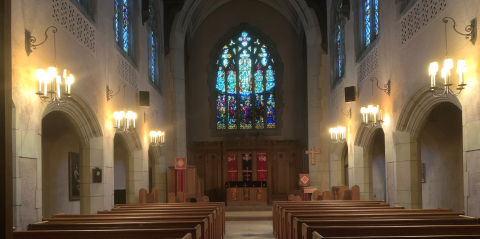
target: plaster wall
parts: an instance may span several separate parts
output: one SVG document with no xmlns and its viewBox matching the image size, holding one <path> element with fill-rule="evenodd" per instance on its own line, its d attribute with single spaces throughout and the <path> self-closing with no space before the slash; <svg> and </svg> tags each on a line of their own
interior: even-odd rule
<svg viewBox="0 0 480 239">
<path fill-rule="evenodd" d="M 16 109 L 16 123 L 15 140 L 18 175 L 23 175 L 17 180 L 18 198 L 15 212 L 18 224 L 25 225 L 42 220 L 42 198 L 52 198 L 56 196 L 51 194 L 42 181 L 51 177 L 58 181 L 62 180 L 63 175 L 46 175 L 41 164 L 49 155 L 42 151 L 42 132 L 41 125 L 45 110 L 51 105 L 42 102 L 36 94 L 38 90 L 38 82 L 35 78 L 35 71 L 39 68 L 45 69 L 54 64 L 53 34 L 50 32 L 46 42 L 28 55 L 26 51 L 25 38 L 27 31 L 37 38 L 37 43 L 43 41 L 45 29 L 50 26 L 55 26 L 58 30 L 55 35 L 56 47 L 56 62 L 59 70 L 68 69 L 74 74 L 75 80 L 72 86 L 72 93 L 84 103 L 80 109 L 73 103 L 58 108 L 65 112 L 77 112 L 89 120 L 85 122 L 98 122 L 98 128 L 93 129 L 86 125 L 77 125 L 73 127 L 87 129 L 79 134 L 77 152 L 89 159 L 81 168 L 81 178 L 91 179 L 91 169 L 98 166 L 105 173 L 102 182 L 94 184 L 89 180 L 83 181 L 85 187 L 81 194 L 82 213 L 95 213 L 99 210 L 111 209 L 113 204 L 114 176 L 114 142 L 113 112 L 125 109 L 135 111 L 138 117 L 136 122 L 138 137 L 136 142 L 130 142 L 138 152 L 130 159 L 134 161 L 135 177 L 131 179 L 132 183 L 131 203 L 138 199 L 138 189 L 148 184 L 148 133 L 152 130 L 165 130 L 165 117 L 164 94 L 169 88 L 163 89 L 159 92 L 152 87 L 148 79 L 147 27 L 141 24 L 140 12 L 140 1 L 135 1 L 131 19 L 133 31 L 134 53 L 131 57 L 124 56 L 116 45 L 113 18 L 114 0 L 96 1 L 96 11 L 93 20 L 86 18 L 73 0 L 25 0 L 12 2 L 12 29 L 13 99 Z M 94 37 L 89 39 L 94 42 L 95 51 L 91 51 L 85 45 L 82 37 L 88 33 L 84 32 L 73 35 L 71 30 L 63 27 L 61 23 L 55 21 L 53 9 L 57 2 L 71 6 L 80 22 L 88 22 L 95 31 Z M 159 72 L 163 73 L 163 17 L 156 17 L 156 30 L 158 34 Z M 141 91 L 150 91 L 150 108 L 139 108 L 137 102 L 137 92 Z M 126 84 L 125 95 L 122 91 L 108 102 L 105 91 L 107 85 L 115 91 L 120 84 Z M 163 2 L 155 1 L 156 14 L 163 16 Z M 166 173 L 165 161 L 159 161 L 158 174 Z M 156 109 L 157 113 L 148 122 L 144 122 L 143 113 L 152 114 Z M 73 206 L 71 213 L 78 213 L 77 206 Z M 164 75 L 159 76 L 163 86 Z M 68 147 L 59 144 L 52 147 Z M 81 24 L 76 30 L 83 29 Z M 64 139 L 67 144 L 71 139 Z M 166 141 L 171 140 L 167 134 Z M 27 228 L 22 226 L 20 230 Z"/>
<path fill-rule="evenodd" d="M 421 162 L 425 164 L 425 169 L 426 181 L 422 185 L 422 203 L 424 208 L 439 208 L 437 207 L 451 208 L 455 211 L 460 211 L 464 209 L 463 192 L 462 155 L 462 140 L 461 111 L 453 105 L 448 103 L 444 103 L 436 107 L 430 114 L 426 124 L 423 129 L 420 135 L 421 155 Z"/>
<path fill-rule="evenodd" d="M 359 19 L 359 1 L 351 1 L 350 19 L 346 21 L 345 29 L 346 65 L 343 86 L 358 86 L 358 98 L 356 102 L 347 104 L 338 96 L 341 89 L 334 88 L 328 93 L 329 112 L 336 112 L 336 107 L 353 110 L 351 120 L 338 113 L 330 113 L 327 118 L 331 126 L 342 125 L 347 128 L 347 144 L 353 145 L 361 123 L 360 108 L 372 103 L 381 105 L 385 122 L 381 125 L 385 133 L 385 157 L 388 170 L 386 171 L 388 203 L 413 208 L 422 207 L 421 186 L 419 175 L 420 148 L 417 146 L 418 134 L 422 126 L 421 122 L 435 105 L 426 105 L 419 101 L 410 101 L 412 95 L 424 90 L 425 100 L 429 97 L 424 87 L 429 85 L 428 69 L 430 62 L 438 61 L 441 68 L 445 53 L 445 26 L 441 19 L 448 16 L 455 19 L 458 29 L 463 29 L 471 20 L 480 16 L 480 2 L 471 0 L 458 1 L 452 0 L 426 2 L 418 0 L 412 2 L 410 6 L 405 7 L 404 1 L 379 1 L 379 37 L 363 52 L 358 42 L 361 33 Z M 465 74 L 468 86 L 455 100 L 449 98 L 444 100 L 452 102 L 458 99 L 462 112 L 463 141 L 462 174 L 464 178 L 464 192 L 458 192 L 464 200 L 466 214 L 472 216 L 480 216 L 480 198 L 475 186 L 480 180 L 476 161 L 480 159 L 476 153 L 480 148 L 480 99 L 477 95 L 479 88 L 479 69 L 478 64 L 480 56 L 475 53 L 479 51 L 479 43 L 473 44 L 463 36 L 456 34 L 452 28 L 453 22 L 447 24 L 448 44 L 448 56 L 454 60 L 465 59 L 468 65 Z M 402 17 L 414 21 L 415 16 L 410 14 L 418 5 L 420 10 L 422 3 L 435 4 L 433 16 L 420 28 L 411 31 L 402 26 Z M 364 147 L 350 147 L 354 152 L 349 154 L 349 167 L 353 168 L 352 185 L 358 184 L 362 188 L 364 178 L 356 168 L 364 164 L 358 156 L 363 155 Z M 419 122 L 412 122 L 406 127 L 399 121 L 402 112 L 409 108 L 420 107 L 407 117 L 407 121 L 418 117 Z M 390 96 L 373 86 L 373 97 L 371 77 L 377 77 L 380 88 L 390 80 L 391 84 Z M 414 33 L 406 43 L 402 43 L 402 30 Z M 332 20 L 330 12 L 332 1 L 328 1 L 328 21 Z M 453 70 L 452 79 L 454 84 L 458 84 L 458 77 Z M 437 84 L 441 83 L 441 76 L 437 74 Z M 332 57 L 328 55 L 329 64 Z"/>
<path fill-rule="evenodd" d="M 297 33 L 289 21 L 280 13 L 272 7 L 259 1 L 247 0 L 243 1 L 232 1 L 221 6 L 207 16 L 188 42 L 188 59 L 187 118 L 187 135 L 189 140 L 198 141 L 218 141 L 222 137 L 212 137 L 211 121 L 217 119 L 211 117 L 211 110 L 215 111 L 208 100 L 216 100 L 210 89 L 208 71 L 214 71 L 209 64 L 211 56 L 216 59 L 218 55 L 210 53 L 218 51 L 213 47 L 229 30 L 243 23 L 247 23 L 252 26 L 259 29 L 275 43 L 280 59 L 275 59 L 276 62 L 282 61 L 284 68 L 283 73 L 282 86 L 277 97 L 281 96 L 283 100 L 283 105 L 276 104 L 277 109 L 283 107 L 283 114 L 276 116 L 277 122 L 282 121 L 279 135 L 266 137 L 275 140 L 297 140 L 306 138 L 306 90 L 306 84 L 304 48 L 304 36 Z M 234 132 L 243 136 L 243 132 Z M 258 133 L 263 132 L 259 129 Z"/>
</svg>

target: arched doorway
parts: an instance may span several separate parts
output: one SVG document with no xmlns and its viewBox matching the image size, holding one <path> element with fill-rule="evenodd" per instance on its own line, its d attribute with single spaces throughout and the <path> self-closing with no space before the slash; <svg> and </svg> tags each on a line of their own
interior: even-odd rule
<svg viewBox="0 0 480 239">
<path fill-rule="evenodd" d="M 115 134 L 114 139 L 114 204 L 123 204 L 127 203 L 127 188 L 129 169 L 129 152 L 126 144 L 124 140 L 120 134 Z"/>
<path fill-rule="evenodd" d="M 375 133 L 373 139 L 371 150 L 371 178 L 372 184 L 373 200 L 386 200 L 386 174 L 385 169 L 386 171 L 385 164 L 385 135 L 383 129 L 378 129 Z"/>
<path fill-rule="evenodd" d="M 155 170 L 154 171 L 155 163 L 155 158 L 152 147 L 150 147 L 148 151 L 148 172 L 149 192 L 152 192 L 154 182 L 154 178 Z"/>
<path fill-rule="evenodd" d="M 80 157 L 81 145 L 80 138 L 73 123 L 68 116 L 59 111 L 54 111 L 47 114 L 42 121 L 42 203 L 42 216 L 48 218 L 57 213 L 80 214 L 80 201 L 81 163 Z"/>
<path fill-rule="evenodd" d="M 456 211 L 460 211 L 464 209 L 463 190 L 463 149 L 462 126 L 462 111 L 455 105 L 449 102 L 445 102 L 437 105 L 432 109 L 425 121 L 424 125 L 419 134 L 418 141 L 420 146 L 421 154 L 420 177 L 421 177 L 422 203 L 423 208 L 434 208 L 441 207 L 450 208 Z"/>
</svg>

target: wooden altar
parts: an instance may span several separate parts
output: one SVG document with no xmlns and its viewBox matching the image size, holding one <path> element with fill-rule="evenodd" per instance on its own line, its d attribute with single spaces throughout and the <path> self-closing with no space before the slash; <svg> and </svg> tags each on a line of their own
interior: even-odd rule
<svg viewBox="0 0 480 239">
<path fill-rule="evenodd" d="M 188 142 L 187 147 L 187 156 L 191 164 L 195 165 L 199 177 L 204 178 L 205 190 L 205 195 L 209 197 L 211 201 L 221 201 L 225 202 L 229 205 L 244 205 L 267 204 L 277 200 L 287 200 L 288 195 L 301 190 L 298 184 L 298 173 L 308 173 L 308 159 L 304 152 L 307 144 L 301 141 L 279 140 L 266 140 L 261 137 L 255 138 L 246 136 L 239 139 L 233 137 L 224 141 L 204 142 Z M 250 197 L 244 198 L 245 191 L 244 187 L 237 186 L 237 189 L 232 191 L 233 187 L 226 187 L 225 183 L 231 181 L 266 181 L 267 187 L 260 187 L 261 194 L 256 187 L 249 187 Z M 245 154 L 250 154 L 251 160 L 251 164 L 243 165 L 242 161 Z M 265 155 L 265 163 L 258 165 L 259 157 Z M 228 158 L 233 155 L 237 158 L 237 162 L 229 162 Z M 232 200 L 232 194 L 236 194 L 238 200 Z M 260 178 L 264 172 L 265 179 Z"/>
</svg>

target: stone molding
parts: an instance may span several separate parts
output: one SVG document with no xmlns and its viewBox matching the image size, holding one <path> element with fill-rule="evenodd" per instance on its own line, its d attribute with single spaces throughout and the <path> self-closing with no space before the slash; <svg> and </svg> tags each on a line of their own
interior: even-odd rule
<svg viewBox="0 0 480 239">
<path fill-rule="evenodd" d="M 372 143 L 372 139 L 377 130 L 383 128 L 380 126 L 366 127 L 366 125 L 362 123 L 361 123 L 357 131 L 355 138 L 355 145 L 364 148 L 364 150 L 367 150 Z"/>
<path fill-rule="evenodd" d="M 87 146 L 89 141 L 91 138 L 103 136 L 102 130 L 98 120 L 94 112 L 90 106 L 82 99 L 79 96 L 72 94 L 71 98 L 67 104 L 58 105 L 54 103 L 48 104 L 43 112 L 42 119 L 51 112 L 55 111 L 59 111 L 65 113 L 69 119 L 73 122 L 81 138 L 81 142 L 83 146 Z"/>
<path fill-rule="evenodd" d="M 417 139 L 419 133 L 426 119 L 435 106 L 441 103 L 448 102 L 452 103 L 458 107 L 458 108 L 462 109 L 462 106 L 460 102 L 457 97 L 450 94 L 446 97 L 434 97 L 429 90 L 431 86 L 427 85 L 415 92 L 409 97 L 404 106 L 400 115 L 397 123 L 396 130 L 410 133 L 411 140 L 414 141 Z"/>
<path fill-rule="evenodd" d="M 133 153 L 131 152 L 142 150 L 142 146 L 139 135 L 137 129 L 133 130 L 135 131 L 129 133 L 127 132 L 118 132 L 115 134 L 119 134 L 124 141 L 128 148 L 129 156 L 129 157 L 133 157 Z"/>
</svg>

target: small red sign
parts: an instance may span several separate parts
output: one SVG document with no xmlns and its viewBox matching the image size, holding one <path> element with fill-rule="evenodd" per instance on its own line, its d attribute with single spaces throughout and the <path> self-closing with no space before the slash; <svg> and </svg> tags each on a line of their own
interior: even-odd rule
<svg viewBox="0 0 480 239">
<path fill-rule="evenodd" d="M 187 158 L 185 157 L 176 157 L 175 160 L 175 169 L 180 170 L 185 170 L 187 167 Z"/>
</svg>

